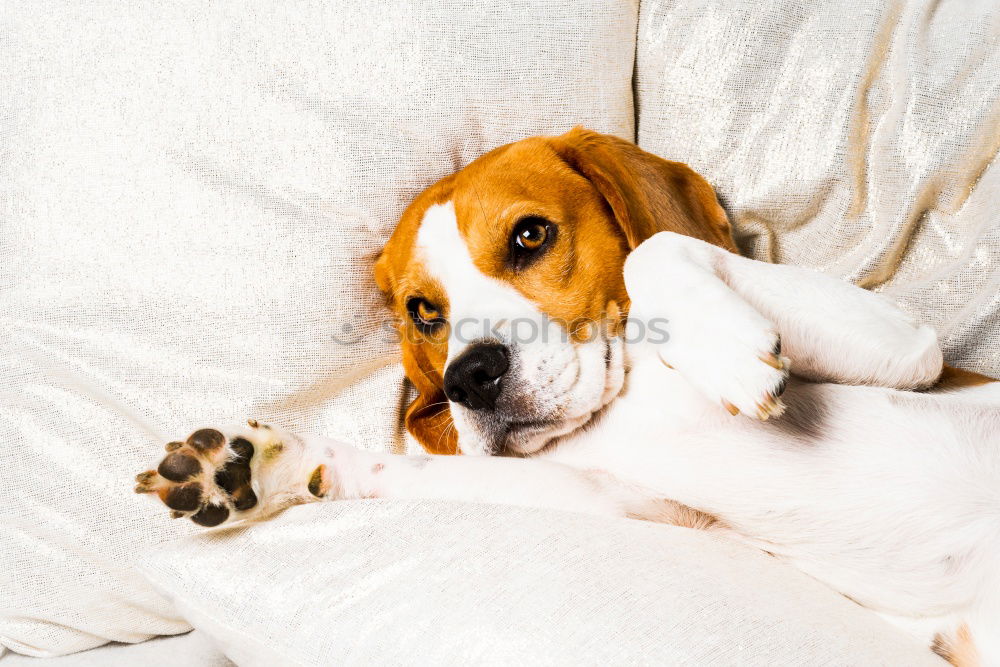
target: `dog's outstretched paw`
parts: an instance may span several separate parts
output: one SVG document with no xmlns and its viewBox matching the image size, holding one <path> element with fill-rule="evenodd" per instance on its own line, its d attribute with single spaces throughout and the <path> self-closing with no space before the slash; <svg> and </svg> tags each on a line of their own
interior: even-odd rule
<svg viewBox="0 0 1000 667">
<path fill-rule="evenodd" d="M 188 517 L 197 524 L 210 527 L 254 514 L 260 507 L 261 486 L 255 478 L 263 459 L 272 459 L 281 455 L 285 447 L 283 434 L 250 419 L 248 429 L 203 428 L 193 432 L 183 441 L 173 441 L 166 444 L 167 453 L 155 470 L 147 470 L 137 475 L 135 491 L 142 494 L 155 493 L 175 518 Z"/>
</svg>

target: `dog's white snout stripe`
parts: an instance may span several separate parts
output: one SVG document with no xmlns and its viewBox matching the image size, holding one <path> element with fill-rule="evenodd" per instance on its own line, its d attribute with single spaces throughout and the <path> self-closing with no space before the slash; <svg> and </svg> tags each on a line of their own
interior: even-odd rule
<svg viewBox="0 0 1000 667">
<path fill-rule="evenodd" d="M 467 244 L 459 230 L 453 203 L 449 202 L 428 208 L 418 232 L 416 249 L 428 273 L 439 282 L 449 301 L 450 332 L 448 358 L 452 360 L 469 345 L 484 340 L 508 342 L 511 326 L 529 326 L 523 323 L 534 322 L 536 328 L 543 326 L 543 316 L 537 307 L 512 287 L 483 273 L 474 263 Z"/>
</svg>

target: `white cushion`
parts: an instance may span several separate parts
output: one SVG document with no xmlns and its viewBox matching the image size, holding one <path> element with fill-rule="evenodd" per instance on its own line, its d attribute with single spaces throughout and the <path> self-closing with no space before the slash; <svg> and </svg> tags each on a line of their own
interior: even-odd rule
<svg viewBox="0 0 1000 667">
<path fill-rule="evenodd" d="M 4 4 L 0 110 L 0 423 L 3 500 L 0 504 L 0 642 L 21 653 L 51 655 L 189 629 L 187 622 L 132 569 L 136 552 L 193 530 L 132 490 L 134 474 L 153 465 L 164 443 L 201 426 L 255 417 L 381 449 L 404 447 L 398 417 L 404 389 L 393 338 L 383 329 L 370 264 L 407 203 L 425 187 L 497 145 L 534 134 L 563 132 L 578 123 L 633 137 L 631 82 L 637 7 L 619 0 L 514 0 L 498 5 L 488 0 L 309 1 L 90 3 L 64 2 Z"/>
<path fill-rule="evenodd" d="M 902 4 L 873 0 L 854 2 L 761 3 L 754 0 L 641 2 L 636 71 L 639 144 L 661 156 L 689 163 L 715 185 L 734 217 L 744 248 L 761 259 L 812 266 L 880 290 L 939 331 L 948 361 L 1000 377 L 1000 162 L 995 160 L 1000 112 L 1000 50 L 996 45 L 1000 4 L 993 0 L 942 3 L 926 0 Z"/>
<path fill-rule="evenodd" d="M 212 636 L 226 655 L 240 665 L 424 664 L 447 665 L 488 664 L 839 665 L 941 665 L 926 647 L 811 578 L 759 552 L 701 532 L 643 522 L 501 506 L 423 502 L 359 501 L 315 504 L 293 508 L 269 523 L 182 538 L 151 553 L 141 568 L 196 628 Z"/>
<path fill-rule="evenodd" d="M 111 643 L 72 655 L 49 658 L 37 658 L 11 654 L 0 659 L 2 667 L 208 667 L 232 667 L 232 663 L 215 646 L 211 638 L 197 630 L 185 634 L 156 638 L 137 644 L 119 644 Z"/>
</svg>

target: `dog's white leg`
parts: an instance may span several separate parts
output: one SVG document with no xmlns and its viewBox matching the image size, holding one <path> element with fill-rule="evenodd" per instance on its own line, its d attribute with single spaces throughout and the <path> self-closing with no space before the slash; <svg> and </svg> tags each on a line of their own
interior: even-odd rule
<svg viewBox="0 0 1000 667">
<path fill-rule="evenodd" d="M 363 498 L 420 499 L 494 503 L 554 509 L 606 516 L 624 516 L 628 514 L 631 497 L 608 477 L 553 462 L 518 458 L 463 456 L 402 456 L 361 450 L 335 441 L 328 441 L 323 458 L 310 474 L 309 489 L 313 496 L 330 500 Z"/>
<path fill-rule="evenodd" d="M 214 526 L 239 520 L 262 518 L 288 506 L 312 501 L 366 498 L 425 499 L 494 503 L 556 509 L 603 516 L 633 516 L 688 525 L 696 514 L 676 504 L 649 498 L 641 491 L 622 485 L 609 475 L 570 467 L 556 462 L 531 459 L 459 456 L 402 456 L 365 451 L 328 438 L 293 434 L 251 421 L 251 427 L 199 429 L 185 440 L 167 444 L 168 453 L 156 469 L 138 475 L 138 493 L 155 493 L 176 517 L 188 517 L 203 526 Z"/>
<path fill-rule="evenodd" d="M 928 387 L 941 375 L 942 357 L 933 329 L 915 323 L 886 298 L 807 268 L 764 263 L 744 258 L 694 238 L 663 231 L 644 242 L 628 257 L 625 267 L 625 281 L 632 303 L 630 318 L 666 318 L 669 340 L 656 347 L 659 356 L 709 396 L 737 407 L 741 412 L 773 414 L 767 399 L 783 386 L 781 355 L 790 358 L 796 373 L 808 379 L 909 389 Z"/>
</svg>

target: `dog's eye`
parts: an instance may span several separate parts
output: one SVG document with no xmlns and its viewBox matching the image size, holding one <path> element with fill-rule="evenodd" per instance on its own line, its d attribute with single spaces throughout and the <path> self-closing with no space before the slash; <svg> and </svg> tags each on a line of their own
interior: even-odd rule
<svg viewBox="0 0 1000 667">
<path fill-rule="evenodd" d="M 518 269 L 526 267 L 538 255 L 540 251 L 551 243 L 555 234 L 556 227 L 546 219 L 536 216 L 531 216 L 520 220 L 515 226 L 511 238 L 511 254 L 512 264 Z"/>
<path fill-rule="evenodd" d="M 407 302 L 406 307 L 409 314 L 414 323 L 422 332 L 427 333 L 431 332 L 445 322 L 439 309 L 425 299 L 420 297 L 411 297 Z"/>
<path fill-rule="evenodd" d="M 522 249 L 532 251 L 536 250 L 542 246 L 546 241 L 548 232 L 546 224 L 538 219 L 529 219 L 519 223 L 515 235 L 515 244 Z"/>
</svg>

